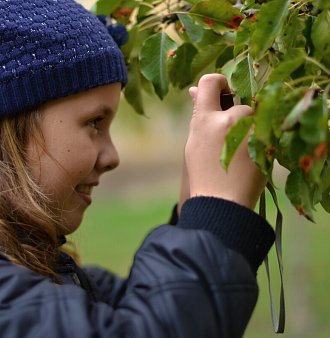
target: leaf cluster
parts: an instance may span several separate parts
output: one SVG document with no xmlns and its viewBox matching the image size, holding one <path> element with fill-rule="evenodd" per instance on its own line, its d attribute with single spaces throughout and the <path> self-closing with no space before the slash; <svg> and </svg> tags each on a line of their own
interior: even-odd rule
<svg viewBox="0 0 330 338">
<path fill-rule="evenodd" d="M 220 158 L 222 165 L 227 168 L 233 155 L 241 141 L 250 132 L 249 150 L 250 156 L 271 181 L 273 165 L 275 160 L 290 171 L 285 188 L 288 197 L 296 209 L 308 219 L 313 220 L 313 209 L 318 202 L 330 213 L 329 108 L 330 73 L 330 2 L 326 0 L 247 0 L 243 1 L 229 0 L 206 1 L 202 0 L 98 0 L 94 8 L 97 14 L 109 15 L 127 27 L 130 39 L 122 48 L 128 67 L 129 83 L 125 89 L 125 97 L 139 114 L 144 114 L 143 91 L 156 95 L 162 100 L 172 86 L 181 90 L 192 84 L 204 72 L 220 72 L 226 75 L 233 90 L 236 102 L 252 105 L 255 112 L 254 116 L 240 120 L 226 136 L 226 144 Z"/>
</svg>

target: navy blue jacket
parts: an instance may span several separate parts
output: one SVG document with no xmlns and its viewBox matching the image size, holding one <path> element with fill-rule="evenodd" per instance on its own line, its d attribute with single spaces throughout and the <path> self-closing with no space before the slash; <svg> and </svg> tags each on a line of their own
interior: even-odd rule
<svg viewBox="0 0 330 338">
<path fill-rule="evenodd" d="M 214 198 L 198 197 L 186 201 L 176 226 L 162 225 L 151 232 L 135 255 L 131 270 L 127 280 L 122 280 L 107 271 L 97 268 L 80 269 L 69 256 L 62 253 L 55 268 L 61 280 L 61 284 L 54 283 L 48 278 L 12 263 L 4 258 L 0 259 L 0 338 L 90 338 L 94 337 L 129 338 L 197 338 L 242 337 L 255 305 L 258 293 L 256 281 L 256 271 L 274 241 L 273 229 L 266 222 L 250 210 L 230 202 Z"/>
</svg>

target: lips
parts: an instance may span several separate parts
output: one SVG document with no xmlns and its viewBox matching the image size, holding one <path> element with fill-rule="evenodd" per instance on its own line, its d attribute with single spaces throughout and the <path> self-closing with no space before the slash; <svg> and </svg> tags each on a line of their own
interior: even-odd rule
<svg viewBox="0 0 330 338">
<path fill-rule="evenodd" d="M 93 186 L 91 185 L 86 185 L 80 184 L 82 185 L 78 185 L 75 190 L 79 193 L 82 193 L 87 195 L 91 195 L 92 190 Z"/>
<path fill-rule="evenodd" d="M 79 195 L 88 205 L 92 203 L 91 195 L 93 187 L 97 184 L 79 184 L 75 189 L 76 191 Z"/>
</svg>

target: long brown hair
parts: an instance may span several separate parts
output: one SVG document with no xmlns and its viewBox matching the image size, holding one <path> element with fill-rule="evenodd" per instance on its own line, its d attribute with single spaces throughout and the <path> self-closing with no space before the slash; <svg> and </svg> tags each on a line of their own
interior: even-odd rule
<svg viewBox="0 0 330 338">
<path fill-rule="evenodd" d="M 40 125 L 41 113 L 37 110 L 9 118 L 0 119 L 0 251 L 10 260 L 15 263 L 26 267 L 42 275 L 56 277 L 53 268 L 58 252 L 58 227 L 59 221 L 51 210 L 48 196 L 44 194 L 31 177 L 26 161 L 26 148 L 29 141 L 42 142 L 42 136 Z"/>
</svg>

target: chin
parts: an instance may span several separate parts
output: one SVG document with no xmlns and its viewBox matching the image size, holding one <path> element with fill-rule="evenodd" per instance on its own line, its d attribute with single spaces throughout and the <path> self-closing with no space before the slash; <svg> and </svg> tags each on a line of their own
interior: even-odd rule
<svg viewBox="0 0 330 338">
<path fill-rule="evenodd" d="M 78 229 L 82 221 L 83 217 L 82 215 L 74 217 L 72 217 L 74 215 L 70 215 L 71 217 L 68 217 L 64 218 L 64 223 L 61 231 L 64 235 L 68 235 L 71 234 Z"/>
</svg>

